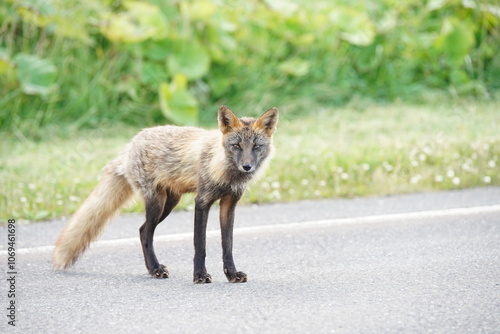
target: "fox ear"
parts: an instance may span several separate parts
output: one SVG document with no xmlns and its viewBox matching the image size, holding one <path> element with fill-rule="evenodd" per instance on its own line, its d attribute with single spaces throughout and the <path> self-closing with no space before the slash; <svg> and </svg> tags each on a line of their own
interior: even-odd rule
<svg viewBox="0 0 500 334">
<path fill-rule="evenodd" d="M 220 131 L 224 134 L 231 132 L 239 128 L 243 127 L 243 125 L 236 115 L 227 107 L 227 106 L 223 105 L 219 108 L 218 115 L 218 123 Z"/>
<path fill-rule="evenodd" d="M 279 117 L 279 113 L 277 108 L 273 107 L 267 111 L 255 122 L 253 126 L 255 129 L 262 130 L 265 132 L 268 137 L 271 137 L 276 129 L 276 127 Z"/>
</svg>

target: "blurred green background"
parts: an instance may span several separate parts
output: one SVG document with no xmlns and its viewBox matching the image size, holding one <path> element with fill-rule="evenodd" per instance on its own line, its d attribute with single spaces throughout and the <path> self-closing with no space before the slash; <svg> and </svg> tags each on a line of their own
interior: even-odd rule
<svg viewBox="0 0 500 334">
<path fill-rule="evenodd" d="M 277 136 L 278 155 L 262 184 L 252 189 L 245 200 L 251 202 L 392 193 L 498 184 L 498 145 L 500 70 L 500 6 L 496 1 L 454 0 L 334 0 L 328 1 L 242 0 L 178 0 L 118 1 L 105 0 L 4 0 L 0 5 L 0 78 L 1 192 L 0 213 L 34 221 L 72 213 L 95 184 L 100 169 L 141 127 L 168 123 L 214 127 L 216 111 L 221 103 L 230 106 L 238 115 L 257 116 L 274 105 L 283 112 Z M 180 207 L 189 206 L 189 197 Z M 136 204 L 129 210 L 141 210 Z"/>
</svg>

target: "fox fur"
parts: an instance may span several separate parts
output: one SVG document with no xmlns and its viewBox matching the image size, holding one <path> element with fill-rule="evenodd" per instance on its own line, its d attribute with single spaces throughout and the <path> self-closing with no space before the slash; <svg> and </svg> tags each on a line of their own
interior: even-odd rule
<svg viewBox="0 0 500 334">
<path fill-rule="evenodd" d="M 65 269 L 72 265 L 86 249 L 101 233 L 104 227 L 128 199 L 136 192 L 144 198 L 146 212 L 146 220 L 139 230 L 146 266 L 150 275 L 157 278 L 167 278 L 169 274 L 166 267 L 158 262 L 153 247 L 153 237 L 156 226 L 163 221 L 177 204 L 184 193 L 196 192 L 195 207 L 195 225 L 194 238 L 195 250 L 193 279 L 195 283 L 208 283 L 212 280 L 205 267 L 206 224 L 210 207 L 215 201 L 220 200 L 220 221 L 221 225 L 224 271 L 230 282 L 244 282 L 248 279 L 245 273 L 236 271 L 232 255 L 232 238 L 235 206 L 242 195 L 248 183 L 265 169 L 274 151 L 272 139 L 278 120 L 278 109 L 272 108 L 256 119 L 246 117 L 239 119 L 227 106 L 221 106 L 218 112 L 219 130 L 209 130 L 193 127 L 161 126 L 145 129 L 138 133 L 119 155 L 104 167 L 102 179 L 90 195 L 67 223 L 56 243 L 52 262 L 56 268 Z"/>
</svg>

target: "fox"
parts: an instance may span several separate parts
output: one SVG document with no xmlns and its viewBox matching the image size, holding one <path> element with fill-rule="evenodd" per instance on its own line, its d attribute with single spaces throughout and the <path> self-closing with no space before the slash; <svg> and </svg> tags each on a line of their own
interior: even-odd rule
<svg viewBox="0 0 500 334">
<path fill-rule="evenodd" d="M 52 261 L 55 268 L 66 269 L 73 265 L 91 243 L 97 239 L 106 225 L 135 192 L 143 198 L 145 205 L 145 223 L 138 229 L 147 271 L 154 278 L 170 278 L 168 268 L 158 261 L 153 245 L 154 233 L 157 226 L 166 219 L 179 202 L 183 194 L 195 192 L 193 283 L 212 283 L 212 278 L 205 267 L 207 221 L 210 207 L 219 200 L 222 246 L 223 272 L 230 283 L 247 283 L 247 274 L 236 269 L 232 252 L 235 209 L 250 181 L 256 179 L 267 167 L 274 154 L 273 136 L 279 117 L 278 109 L 274 107 L 268 110 L 257 119 L 249 117 L 238 118 L 227 106 L 222 105 L 218 111 L 218 129 L 210 130 L 196 127 L 167 125 L 143 129 L 126 145 L 122 152 L 105 166 L 99 183 L 80 207 L 70 218 L 56 241 Z"/>
</svg>

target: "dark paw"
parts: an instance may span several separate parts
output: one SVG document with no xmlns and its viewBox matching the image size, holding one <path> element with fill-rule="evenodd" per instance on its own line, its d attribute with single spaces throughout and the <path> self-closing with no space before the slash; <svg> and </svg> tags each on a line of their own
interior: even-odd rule
<svg viewBox="0 0 500 334">
<path fill-rule="evenodd" d="M 196 284 L 211 283 L 212 281 L 212 280 L 211 276 L 207 273 L 202 273 L 204 274 L 195 274 L 193 280 L 194 283 Z"/>
<path fill-rule="evenodd" d="M 150 273 L 153 278 L 169 278 L 169 273 L 165 265 L 160 264 L 160 268 L 157 268 L 150 270 Z"/>
<path fill-rule="evenodd" d="M 234 273 L 227 273 L 226 276 L 229 282 L 232 283 L 242 283 L 247 282 L 247 276 L 245 273 L 241 272 L 238 272 Z"/>
</svg>

